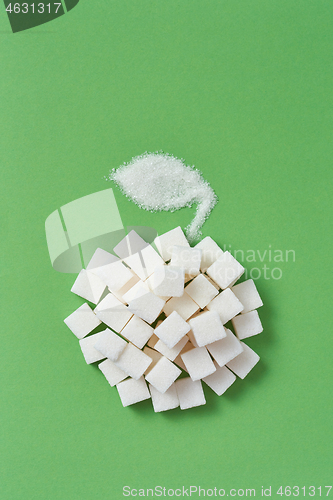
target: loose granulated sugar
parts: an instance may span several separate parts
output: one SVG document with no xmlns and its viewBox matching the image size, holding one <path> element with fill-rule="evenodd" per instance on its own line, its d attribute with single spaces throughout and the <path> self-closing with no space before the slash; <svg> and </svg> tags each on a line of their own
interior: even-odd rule
<svg viewBox="0 0 333 500">
<path fill-rule="evenodd" d="M 201 236 L 201 228 L 217 202 L 217 197 L 208 182 L 203 179 L 201 172 L 193 167 L 185 165 L 183 161 L 168 154 L 156 153 L 146 153 L 140 156 L 133 158 L 131 162 L 111 171 L 109 179 L 115 182 L 123 192 L 127 196 L 141 208 L 151 211 L 172 211 L 198 204 L 195 217 L 185 230 L 188 241 L 193 242 Z"/>
</svg>

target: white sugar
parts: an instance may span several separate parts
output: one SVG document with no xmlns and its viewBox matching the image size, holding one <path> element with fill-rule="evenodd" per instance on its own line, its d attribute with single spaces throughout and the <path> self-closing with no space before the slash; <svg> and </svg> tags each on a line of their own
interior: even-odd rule
<svg viewBox="0 0 333 500">
<path fill-rule="evenodd" d="M 151 211 L 172 211 L 198 204 L 195 217 L 186 229 L 187 238 L 191 242 L 197 240 L 201 234 L 200 230 L 202 226 L 217 202 L 217 198 L 212 188 L 203 178 L 200 171 L 192 167 L 185 165 L 183 161 L 171 155 L 159 153 L 146 153 L 140 156 L 133 158 L 131 162 L 111 171 L 110 179 L 116 182 L 125 195 L 141 208 Z"/>
</svg>

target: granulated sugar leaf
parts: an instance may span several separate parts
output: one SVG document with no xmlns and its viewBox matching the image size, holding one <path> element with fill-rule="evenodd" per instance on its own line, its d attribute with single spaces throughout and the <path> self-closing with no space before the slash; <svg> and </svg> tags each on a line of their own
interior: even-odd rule
<svg viewBox="0 0 333 500">
<path fill-rule="evenodd" d="M 201 236 L 201 228 L 207 218 L 217 202 L 217 197 L 208 182 L 203 179 L 201 172 L 193 167 L 185 165 L 183 161 L 171 155 L 160 153 L 146 153 L 132 159 L 129 163 L 112 170 L 109 178 L 119 186 L 123 193 L 141 208 L 151 211 L 172 211 L 198 204 L 195 217 L 185 230 L 188 241 L 193 242 Z"/>
</svg>

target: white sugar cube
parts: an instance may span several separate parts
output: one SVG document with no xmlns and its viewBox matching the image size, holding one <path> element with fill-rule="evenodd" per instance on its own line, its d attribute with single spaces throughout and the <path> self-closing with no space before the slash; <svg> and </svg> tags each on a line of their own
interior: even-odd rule
<svg viewBox="0 0 333 500">
<path fill-rule="evenodd" d="M 82 339 L 98 326 L 101 322 L 91 309 L 88 304 L 85 303 L 76 310 L 64 320 L 65 323 L 78 339 Z"/>
<path fill-rule="evenodd" d="M 146 376 L 146 380 L 160 392 L 165 393 L 167 389 L 171 386 L 181 373 L 181 370 L 169 360 L 166 357 L 162 356 L 160 360 L 156 364 L 149 372 Z"/>
<path fill-rule="evenodd" d="M 231 288 L 233 292 L 243 305 L 244 307 L 242 314 L 244 314 L 250 311 L 254 310 L 263 305 L 263 303 L 258 292 L 254 282 L 251 278 L 239 284 L 235 285 Z"/>
<path fill-rule="evenodd" d="M 180 407 L 182 410 L 206 404 L 206 402 L 202 386 L 201 380 L 194 381 L 189 377 L 180 379 L 175 382 L 176 389 L 180 404 Z"/>
<path fill-rule="evenodd" d="M 243 266 L 227 251 L 226 251 L 207 269 L 207 273 L 223 290 L 232 284 L 243 274 L 245 270 Z"/>
<path fill-rule="evenodd" d="M 165 345 L 171 349 L 183 338 L 190 329 L 189 325 L 186 322 L 175 310 L 155 329 L 155 334 Z"/>
<path fill-rule="evenodd" d="M 237 316 L 232 319 L 232 323 L 236 333 L 237 337 L 241 340 L 258 334 L 262 332 L 263 328 L 257 311 L 255 310 L 247 313 Z"/>
<path fill-rule="evenodd" d="M 194 336 L 196 344 L 200 347 L 210 344 L 226 337 L 226 334 L 218 313 L 215 311 L 206 311 L 189 320 L 189 324 Z"/>
<path fill-rule="evenodd" d="M 218 295 L 218 291 L 208 280 L 203 274 L 200 274 L 192 281 L 186 287 L 185 291 L 199 306 L 202 309 L 216 296 Z"/>
<path fill-rule="evenodd" d="M 205 347 L 198 347 L 180 355 L 192 380 L 195 381 L 203 378 L 215 372 L 216 370 L 214 364 Z"/>
<path fill-rule="evenodd" d="M 161 312 L 163 307 L 164 307 L 165 301 L 161 298 L 150 292 L 147 292 L 139 297 L 133 299 L 129 302 L 128 309 L 130 311 L 134 314 L 138 316 L 145 321 L 150 324 L 154 322 L 157 318 Z"/>
<path fill-rule="evenodd" d="M 119 259 L 114 255 L 100 248 L 97 248 L 88 264 L 86 268 L 88 270 L 92 270 L 92 269 L 101 267 L 111 263 L 119 261 Z"/>
<path fill-rule="evenodd" d="M 100 337 L 103 332 L 99 332 L 97 333 L 87 337 L 80 340 L 79 341 L 80 347 L 84 356 L 86 363 L 89 364 L 99 361 L 104 358 L 107 357 L 97 350 L 96 350 L 94 346 Z"/>
<path fill-rule="evenodd" d="M 188 341 L 189 339 L 187 335 L 185 335 L 174 347 L 170 349 L 165 343 L 160 340 L 159 339 L 155 345 L 154 344 L 154 349 L 159 352 L 170 360 L 174 361 L 176 357 L 177 357 L 184 347 Z"/>
<path fill-rule="evenodd" d="M 123 294 L 123 298 L 126 303 L 128 304 L 134 299 L 146 294 L 146 293 L 150 291 L 150 289 L 147 283 L 141 280 L 140 280 L 134 284 L 130 289 Z"/>
<path fill-rule="evenodd" d="M 131 318 L 133 314 L 128 310 L 126 306 L 122 303 L 110 292 L 97 306 L 94 311 L 99 319 L 108 326 L 114 330 L 119 333 L 124 327 Z"/>
<path fill-rule="evenodd" d="M 123 352 L 127 345 L 126 341 L 119 336 L 115 333 L 108 329 L 105 329 L 100 335 L 95 343 L 95 349 L 101 353 L 112 361 L 116 361 Z"/>
<path fill-rule="evenodd" d="M 225 329 L 226 337 L 216 342 L 207 345 L 208 350 L 219 366 L 223 366 L 240 354 L 243 350 L 242 344 L 237 338 L 229 329 Z"/>
<path fill-rule="evenodd" d="M 104 292 L 106 286 L 100 278 L 94 274 L 89 271 L 82 269 L 80 272 L 71 289 L 72 292 L 81 297 L 93 303 L 93 304 L 97 304 Z"/>
<path fill-rule="evenodd" d="M 129 342 L 126 347 L 120 356 L 117 361 L 115 361 L 116 366 L 126 373 L 134 379 L 138 380 L 144 373 L 152 362 L 152 359 L 142 351 Z"/>
<path fill-rule="evenodd" d="M 116 385 L 122 381 L 127 378 L 128 375 L 117 367 L 110 359 L 107 359 L 98 365 L 98 367 L 104 375 L 106 379 L 110 385 L 112 387 Z"/>
<path fill-rule="evenodd" d="M 199 309 L 199 307 L 193 299 L 184 291 L 184 294 L 180 297 L 173 297 L 167 302 L 163 308 L 164 313 L 168 316 L 175 310 L 185 321 L 196 313 Z"/>
<path fill-rule="evenodd" d="M 100 267 L 91 269 L 91 272 L 99 277 L 108 287 L 112 291 L 118 291 L 128 283 L 132 279 L 133 275 L 132 271 L 128 268 L 120 261 L 117 261 L 112 263 L 104 265 Z"/>
<path fill-rule="evenodd" d="M 247 375 L 258 362 L 261 358 L 248 346 L 245 343 L 241 342 L 243 348 L 243 352 L 229 362 L 228 362 L 226 366 L 233 371 L 236 375 L 242 379 Z"/>
<path fill-rule="evenodd" d="M 202 250 L 201 266 L 201 271 L 204 272 L 223 254 L 222 250 L 210 236 L 206 237 L 194 247 Z"/>
<path fill-rule="evenodd" d="M 191 276 L 195 276 L 199 274 L 200 270 L 201 256 L 202 252 L 201 249 L 195 248 L 190 248 L 186 246 L 178 246 L 176 245 L 172 248 L 171 265 L 184 269 L 186 275 Z"/>
<path fill-rule="evenodd" d="M 136 316 L 133 316 L 121 332 L 122 336 L 131 342 L 141 350 L 154 333 L 154 329 L 144 321 L 140 318 Z"/>
<path fill-rule="evenodd" d="M 152 359 L 152 362 L 145 371 L 143 375 L 147 375 L 151 369 L 155 366 L 157 362 L 161 359 L 162 355 L 162 354 L 151 348 L 147 346 L 145 346 L 143 350 L 144 353 Z"/>
<path fill-rule="evenodd" d="M 149 388 L 151 395 L 153 406 L 155 412 L 160 412 L 170 410 L 179 407 L 179 400 L 175 384 L 172 384 L 166 392 L 161 393 L 151 385 L 149 383 Z"/>
<path fill-rule="evenodd" d="M 125 259 L 125 258 L 138 252 L 147 246 L 149 244 L 143 239 L 132 229 L 116 246 L 113 250 L 121 259 Z"/>
<path fill-rule="evenodd" d="M 216 371 L 212 374 L 207 377 L 203 378 L 203 380 L 219 397 L 233 384 L 237 377 L 229 370 L 224 366 L 220 367 L 215 362 Z"/>
<path fill-rule="evenodd" d="M 123 259 L 124 261 L 141 280 L 147 279 L 154 271 L 156 267 L 161 266 L 165 264 L 163 260 L 160 256 L 154 249 L 150 244 L 138 252 Z"/>
<path fill-rule="evenodd" d="M 170 265 L 164 265 L 156 268 L 153 274 L 153 292 L 157 295 L 161 297 L 179 297 L 183 295 L 184 291 L 184 269 Z"/>
<path fill-rule="evenodd" d="M 171 258 L 172 249 L 174 245 L 185 246 L 189 247 L 189 244 L 180 226 L 177 227 L 155 238 L 154 242 L 156 246 L 164 261 L 170 260 Z"/>
<path fill-rule="evenodd" d="M 211 311 L 215 311 L 219 314 L 222 324 L 226 323 L 231 319 L 238 314 L 243 310 L 243 306 L 231 290 L 232 289 L 228 288 L 224 290 L 207 305 L 207 309 Z"/>
<path fill-rule="evenodd" d="M 150 394 L 146 383 L 143 377 L 142 377 L 137 380 L 131 378 L 123 381 L 116 385 L 121 401 L 123 406 L 126 407 L 130 405 L 135 404 L 144 400 L 150 399 Z"/>
</svg>

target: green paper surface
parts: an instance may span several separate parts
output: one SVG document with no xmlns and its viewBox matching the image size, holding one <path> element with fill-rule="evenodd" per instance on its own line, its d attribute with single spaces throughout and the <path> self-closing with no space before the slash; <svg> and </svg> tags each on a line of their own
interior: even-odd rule
<svg viewBox="0 0 333 500">
<path fill-rule="evenodd" d="M 225 496 L 241 496 L 241 490 L 255 489 L 257 498 L 271 486 L 271 498 L 285 498 L 286 487 L 299 487 L 299 497 L 319 496 L 326 497 L 326 485 L 332 485 L 332 423 L 331 232 L 332 132 L 332 38 L 333 4 L 328 1 L 271 0 L 199 1 L 80 1 L 71 11 L 47 24 L 13 34 L 3 4 L 0 9 L 1 71 L 0 90 L 1 132 L 1 274 L 2 308 L 0 363 L 1 389 L 0 500 L 69 500 L 122 499 L 124 486 L 139 490 L 159 486 L 174 490 L 191 487 L 225 490 Z M 260 362 L 244 380 L 239 380 L 220 398 L 205 385 L 206 407 L 154 414 L 150 401 L 123 409 L 115 387 L 111 389 L 96 366 L 86 366 L 76 338 L 62 321 L 84 302 L 69 291 L 76 275 L 59 273 L 52 268 L 45 237 L 45 219 L 56 210 L 74 200 L 113 187 L 123 226 L 149 226 L 162 233 L 180 224 L 184 229 L 193 217 L 196 207 L 154 214 L 139 209 L 104 179 L 110 170 L 144 151 L 166 151 L 199 168 L 220 199 L 203 229 L 203 236 L 212 236 L 221 247 L 233 251 L 255 281 L 265 305 L 259 311 L 265 332 L 246 341 L 262 357 Z"/>
</svg>

